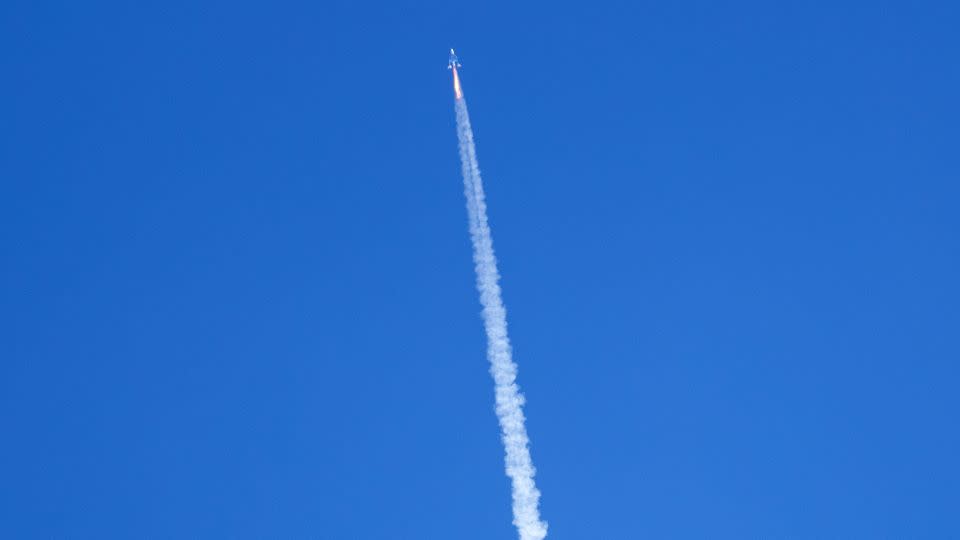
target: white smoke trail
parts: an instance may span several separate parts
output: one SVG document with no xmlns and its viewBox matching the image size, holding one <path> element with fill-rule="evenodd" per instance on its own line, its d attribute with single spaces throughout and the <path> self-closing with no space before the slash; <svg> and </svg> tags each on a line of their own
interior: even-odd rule
<svg viewBox="0 0 960 540">
<path fill-rule="evenodd" d="M 540 494 L 534 483 L 535 471 L 528 448 L 528 439 L 522 407 L 524 400 L 516 383 L 517 366 L 513 361 L 507 330 L 506 313 L 502 300 L 496 260 L 486 213 L 485 199 L 466 102 L 457 87 L 456 112 L 459 146 L 468 212 L 478 290 L 480 295 L 484 323 L 488 339 L 488 358 L 495 385 L 496 413 L 500 423 L 505 453 L 506 472 L 512 481 L 513 519 L 521 540 L 542 540 L 547 535 L 547 524 L 540 519 L 538 505 Z"/>
</svg>

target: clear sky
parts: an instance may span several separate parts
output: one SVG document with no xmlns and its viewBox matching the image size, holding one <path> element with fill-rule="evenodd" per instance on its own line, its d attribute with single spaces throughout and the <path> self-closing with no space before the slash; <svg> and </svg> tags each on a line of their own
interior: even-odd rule
<svg viewBox="0 0 960 540">
<path fill-rule="evenodd" d="M 447 52 L 456 46 L 476 135 L 542 499 L 541 509 L 554 539 L 731 538 L 959 538 L 960 319 L 958 182 L 960 11 L 956 2 L 531 2 L 57 2 L 7 0 L 0 7 L 0 134 L 0 307 L 0 538 L 128 538 L 515 539 L 472 266 L 457 151 Z"/>
</svg>

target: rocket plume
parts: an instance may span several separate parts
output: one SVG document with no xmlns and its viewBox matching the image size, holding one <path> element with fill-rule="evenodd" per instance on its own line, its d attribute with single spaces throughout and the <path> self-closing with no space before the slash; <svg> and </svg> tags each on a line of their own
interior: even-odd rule
<svg viewBox="0 0 960 540">
<path fill-rule="evenodd" d="M 482 308 L 482 315 L 488 340 L 487 351 L 491 374 L 495 383 L 495 410 L 499 421 L 505 452 L 506 474 L 512 481 L 513 522 L 518 531 L 520 540 L 541 540 L 547 536 L 547 523 L 540 519 L 538 507 L 540 493 L 534 482 L 535 469 L 530 455 L 523 411 L 524 399 L 516 382 L 517 366 L 512 359 L 512 353 L 507 331 L 506 311 L 502 300 L 496 259 L 493 248 L 491 232 L 487 219 L 485 199 L 466 102 L 463 96 L 455 64 L 453 72 L 457 129 L 464 187 L 466 197 L 477 284 Z"/>
<path fill-rule="evenodd" d="M 459 78 L 456 67 L 452 67 L 453 75 L 453 83 L 456 100 L 462 100 L 463 96 Z"/>
</svg>

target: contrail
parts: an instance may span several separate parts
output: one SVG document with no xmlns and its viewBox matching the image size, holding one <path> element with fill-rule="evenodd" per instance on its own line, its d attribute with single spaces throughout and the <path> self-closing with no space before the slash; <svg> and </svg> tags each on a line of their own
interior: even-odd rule
<svg viewBox="0 0 960 540">
<path fill-rule="evenodd" d="M 521 540 L 540 540 L 546 537 L 548 524 L 540 519 L 538 505 L 540 494 L 534 482 L 535 471 L 528 447 L 528 440 L 522 408 L 524 400 L 516 383 L 517 366 L 513 361 L 507 330 L 506 313 L 498 283 L 499 277 L 486 210 L 485 199 L 466 102 L 463 96 L 457 71 L 459 63 L 451 48 L 450 66 L 453 71 L 457 128 L 462 169 L 477 283 L 488 342 L 487 356 L 490 363 L 490 372 L 495 382 L 496 413 L 500 424 L 505 452 L 506 473 L 512 481 L 513 519 Z"/>
</svg>

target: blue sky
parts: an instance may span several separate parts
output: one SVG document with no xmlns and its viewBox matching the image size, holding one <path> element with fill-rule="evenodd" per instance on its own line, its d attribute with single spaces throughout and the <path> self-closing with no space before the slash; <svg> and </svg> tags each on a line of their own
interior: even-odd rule
<svg viewBox="0 0 960 540">
<path fill-rule="evenodd" d="M 959 538 L 958 341 L 958 70 L 957 5 L 952 2 L 837 2 L 818 6 L 771 2 L 546 3 L 168 2 L 158 5 L 13 1 L 0 6 L 3 132 L 0 153 L 2 261 L 0 365 L 0 536 L 7 538 L 514 538 L 470 254 L 446 58 L 451 45 L 460 52 L 513 338 L 550 538 Z"/>
</svg>

